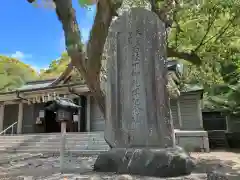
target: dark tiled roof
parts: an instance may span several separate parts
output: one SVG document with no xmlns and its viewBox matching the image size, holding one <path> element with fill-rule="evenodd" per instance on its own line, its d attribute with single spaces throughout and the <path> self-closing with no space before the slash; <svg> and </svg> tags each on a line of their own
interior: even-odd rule
<svg viewBox="0 0 240 180">
<path fill-rule="evenodd" d="M 74 104 L 72 100 L 65 98 L 61 98 L 59 97 L 55 100 L 48 106 L 45 108 L 51 110 L 56 111 L 60 109 L 67 110 L 75 110 L 81 107 L 79 106 L 75 104 Z"/>
<path fill-rule="evenodd" d="M 35 84 L 26 84 L 21 87 L 16 89 L 18 91 L 32 90 L 36 89 L 40 89 L 48 87 L 50 84 L 51 86 L 51 82 L 39 83 L 36 82 Z"/>
<path fill-rule="evenodd" d="M 70 85 L 70 86 L 75 85 L 84 85 L 81 83 L 75 83 L 67 84 L 57 85 L 53 87 L 50 86 L 51 84 L 55 79 L 50 79 L 52 80 L 44 80 L 34 81 L 28 82 L 24 85 L 21 87 L 16 89 L 16 91 L 29 91 L 46 89 L 51 88 L 49 89 L 56 87 L 54 88 L 59 87 L 66 87 Z"/>
<path fill-rule="evenodd" d="M 183 88 L 182 87 L 181 92 L 190 92 L 203 91 L 204 89 L 201 85 L 191 84 L 185 84 Z"/>
</svg>

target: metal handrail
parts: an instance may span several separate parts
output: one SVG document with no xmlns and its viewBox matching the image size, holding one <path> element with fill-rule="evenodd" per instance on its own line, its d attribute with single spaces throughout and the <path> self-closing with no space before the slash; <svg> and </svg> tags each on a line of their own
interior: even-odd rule
<svg viewBox="0 0 240 180">
<path fill-rule="evenodd" d="M 1 130 L 0 135 L 5 135 L 8 130 L 11 129 L 11 135 L 13 135 L 14 131 L 13 133 L 14 127 L 18 122 L 17 120 L 16 122 L 15 122 L 8 127 L 2 131 Z"/>
</svg>

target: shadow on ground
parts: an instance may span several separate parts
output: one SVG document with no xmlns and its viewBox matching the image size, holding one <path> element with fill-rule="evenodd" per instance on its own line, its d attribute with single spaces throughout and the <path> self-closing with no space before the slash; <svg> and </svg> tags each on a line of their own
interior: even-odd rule
<svg viewBox="0 0 240 180">
<path fill-rule="evenodd" d="M 231 160 L 210 159 L 205 159 L 197 158 L 199 159 L 195 159 L 197 163 L 197 166 L 195 170 L 194 169 L 194 173 L 207 173 L 215 172 L 220 175 L 223 176 L 227 177 L 228 180 L 239 180 L 240 178 L 240 160 L 239 158 L 239 163 L 236 162 Z"/>
</svg>

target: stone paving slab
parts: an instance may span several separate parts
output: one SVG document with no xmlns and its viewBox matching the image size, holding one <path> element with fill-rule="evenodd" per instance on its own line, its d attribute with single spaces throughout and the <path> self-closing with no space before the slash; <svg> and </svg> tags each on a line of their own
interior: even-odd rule
<svg viewBox="0 0 240 180">
<path fill-rule="evenodd" d="M 207 180 L 207 175 L 205 174 L 192 174 L 188 176 L 172 178 L 163 178 L 145 177 L 141 177 L 126 175 L 109 175 L 97 174 L 93 173 L 88 175 L 72 174 L 64 174 L 56 173 L 49 176 L 43 176 L 39 177 L 29 176 L 20 176 L 13 178 L 5 179 L 8 180 L 51 180 L 75 180 Z"/>
<path fill-rule="evenodd" d="M 35 156 L 32 153 L 32 158 L 28 154 L 29 157 L 25 159 L 23 158 L 15 159 L 9 162 L 4 163 L 0 164 L 0 180 L 60 180 L 65 178 L 67 180 L 83 180 L 87 179 L 92 180 L 101 180 L 105 179 L 120 180 L 166 180 L 207 180 L 207 175 L 205 170 L 202 172 L 195 172 L 188 176 L 173 178 L 161 178 L 147 177 L 129 176 L 124 178 L 120 175 L 117 175 L 113 173 L 94 173 L 92 170 L 93 165 L 97 156 L 80 156 L 68 154 L 66 157 L 64 174 L 60 174 L 60 165 L 59 156 L 50 154 L 44 154 L 40 156 Z M 236 176 L 236 178 L 231 178 L 228 180 L 239 180 L 240 178 Z M 21 157 L 20 154 L 17 154 L 13 157 Z M 3 154 L 0 154 L 0 157 L 3 157 Z M 7 157 L 11 157 L 10 153 Z"/>
<path fill-rule="evenodd" d="M 34 158 L 42 156 L 42 153 L 1 153 L 0 156 L 0 165 L 3 164 L 10 163 L 8 162 L 15 161 L 24 160 L 32 158 Z"/>
</svg>

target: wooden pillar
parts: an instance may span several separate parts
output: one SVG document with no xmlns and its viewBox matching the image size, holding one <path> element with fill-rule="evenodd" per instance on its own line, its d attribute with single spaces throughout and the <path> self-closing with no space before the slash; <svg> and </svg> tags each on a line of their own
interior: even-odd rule
<svg viewBox="0 0 240 180">
<path fill-rule="evenodd" d="M 0 132 L 4 130 L 3 128 L 4 118 L 4 106 L 5 108 L 4 104 L 1 104 L 0 107 Z"/>
<path fill-rule="evenodd" d="M 181 111 L 180 103 L 180 99 L 178 98 L 176 102 L 177 104 L 176 103 L 177 109 L 177 113 L 179 124 L 180 130 L 182 128 L 182 124 Z"/>
<path fill-rule="evenodd" d="M 60 172 L 63 173 L 64 173 L 65 168 L 64 164 L 65 166 L 65 151 L 66 147 L 65 149 L 66 145 L 66 135 L 67 121 L 63 121 L 59 122 L 61 123 L 61 137 L 60 142 L 61 140 L 60 145 L 61 143 L 60 148 Z"/>
<path fill-rule="evenodd" d="M 226 115 L 225 117 L 226 127 L 226 132 L 229 132 L 230 128 L 229 122 L 230 118 L 230 115 Z"/>
<path fill-rule="evenodd" d="M 86 116 L 86 120 L 87 120 L 86 124 L 86 128 L 87 132 L 90 132 L 91 130 L 91 123 L 90 125 L 91 121 L 91 96 L 89 95 L 87 95 L 87 109 L 86 114 L 87 112 Z"/>
<path fill-rule="evenodd" d="M 19 104 L 18 116 L 17 131 L 18 134 L 21 134 L 22 132 L 23 117 L 23 104 L 21 101 Z"/>
<path fill-rule="evenodd" d="M 79 107 L 78 114 L 78 132 L 82 131 L 81 130 L 81 112 L 82 106 L 80 109 Z M 78 101 L 78 105 L 81 106 L 81 97 L 79 97 Z"/>
<path fill-rule="evenodd" d="M 66 133 L 67 131 L 66 132 L 67 126 L 67 122 L 69 121 L 62 121 L 61 124 L 61 133 Z"/>
<path fill-rule="evenodd" d="M 200 123 L 200 127 L 203 128 L 203 123 L 202 114 L 202 110 L 201 99 L 199 99 L 197 103 L 197 105 L 198 111 L 197 109 L 198 113 L 198 117 L 200 122 L 198 123 Z"/>
</svg>

